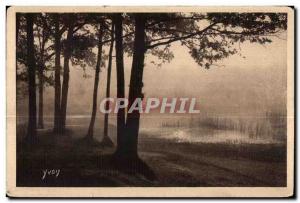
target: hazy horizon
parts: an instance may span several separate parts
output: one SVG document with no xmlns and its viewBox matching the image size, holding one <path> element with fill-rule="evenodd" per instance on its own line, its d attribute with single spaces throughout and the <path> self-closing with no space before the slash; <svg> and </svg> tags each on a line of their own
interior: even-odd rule
<svg viewBox="0 0 300 203">
<path fill-rule="evenodd" d="M 177 43 L 172 44 L 171 49 L 174 54 L 173 60 L 169 63 L 164 63 L 160 68 L 150 62 L 158 59 L 148 54 L 146 55 L 144 75 L 144 86 L 143 91 L 146 97 L 193 97 L 197 98 L 197 104 L 202 112 L 207 112 L 222 115 L 257 115 L 263 109 L 267 111 L 274 111 L 284 112 L 286 107 L 286 57 L 287 49 L 286 40 L 273 37 L 273 42 L 265 45 L 246 43 L 240 45 L 241 49 L 241 56 L 237 54 L 218 62 L 216 66 L 213 66 L 208 70 L 201 67 L 195 62 L 189 54 L 187 49 Z M 92 97 L 94 78 L 94 67 L 85 67 L 85 73 L 90 77 L 84 78 L 84 70 L 80 66 L 74 67 L 70 62 L 70 77 L 67 115 L 89 115 L 92 107 Z M 52 116 L 53 112 L 53 99 L 54 87 L 46 86 L 44 96 L 44 116 Z M 98 108 L 100 102 L 105 96 L 107 68 L 107 61 L 106 66 L 101 68 L 98 95 Z M 127 98 L 132 58 L 125 54 L 124 58 L 125 68 L 125 93 Z M 111 81 L 111 97 L 116 97 L 116 75 L 115 58 L 113 58 L 112 74 Z M 23 102 L 19 104 L 19 113 L 27 114 L 27 105 Z M 285 38 L 285 33 L 282 33 L 281 38 Z M 96 113 L 101 116 L 99 109 Z M 107 45 L 104 52 L 108 52 Z"/>
</svg>

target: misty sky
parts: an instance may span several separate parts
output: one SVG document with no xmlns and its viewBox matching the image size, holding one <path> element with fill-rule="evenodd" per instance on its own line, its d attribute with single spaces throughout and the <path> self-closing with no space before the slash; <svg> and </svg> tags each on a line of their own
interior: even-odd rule
<svg viewBox="0 0 300 203">
<path fill-rule="evenodd" d="M 218 114 L 250 114 L 263 113 L 268 110 L 284 111 L 285 107 L 286 84 L 287 50 L 286 40 L 277 38 L 273 38 L 273 43 L 266 45 L 262 45 L 246 43 L 241 44 L 241 52 L 243 57 L 235 55 L 221 61 L 216 66 L 212 66 L 211 69 L 207 70 L 197 65 L 189 54 L 186 48 L 174 43 L 171 48 L 174 54 L 174 58 L 170 63 L 166 63 L 159 67 L 149 63 L 157 58 L 147 55 L 145 60 L 144 81 L 144 89 L 145 97 L 196 97 L 200 108 L 204 112 L 212 112 Z M 86 67 L 86 73 L 92 77 L 87 78 L 83 78 L 83 68 L 70 66 L 70 83 L 67 114 L 77 115 L 82 114 L 89 115 L 92 107 L 92 95 L 94 79 L 94 67 Z M 52 116 L 53 112 L 53 105 L 54 97 L 53 92 L 53 87 L 46 87 L 46 93 L 44 102 L 46 115 Z M 106 85 L 106 76 L 107 72 L 106 67 L 101 70 L 100 76 L 98 104 L 104 98 Z M 131 58 L 125 57 L 125 73 L 126 95 L 128 94 L 128 90 L 131 65 Z M 115 59 L 113 58 L 112 76 L 111 85 L 111 94 L 114 98 L 116 91 L 116 74 Z M 285 34 L 281 34 L 280 38 L 285 38 Z"/>
<path fill-rule="evenodd" d="M 158 59 L 148 54 L 145 61 L 144 80 L 144 89 L 145 97 L 154 97 L 163 96 L 170 97 L 174 96 L 179 97 L 196 97 L 202 111 L 212 111 L 219 113 L 237 111 L 242 111 L 249 113 L 248 111 L 259 111 L 263 108 L 281 108 L 285 106 L 286 82 L 286 63 L 287 59 L 286 52 L 286 41 L 278 38 L 273 38 L 273 43 L 266 45 L 262 45 L 246 43 L 241 45 L 241 50 L 242 56 L 235 55 L 221 61 L 215 66 L 208 70 L 205 69 L 196 64 L 189 54 L 186 48 L 175 43 L 172 48 L 175 58 L 169 63 L 165 63 L 160 68 L 149 62 Z M 86 107 L 88 113 L 91 108 L 93 82 L 94 78 L 94 69 L 87 68 L 87 73 L 93 77 L 82 79 L 83 72 L 81 68 L 77 67 L 71 67 L 71 73 L 69 99 L 70 108 L 81 109 L 83 114 Z M 106 85 L 106 68 L 102 68 L 100 75 L 100 81 L 99 100 L 103 99 Z M 125 73 L 126 95 L 128 91 L 131 65 L 131 58 L 125 57 Z M 116 89 L 116 80 L 115 63 L 113 63 L 112 72 L 112 84 L 111 95 L 115 97 Z"/>
</svg>

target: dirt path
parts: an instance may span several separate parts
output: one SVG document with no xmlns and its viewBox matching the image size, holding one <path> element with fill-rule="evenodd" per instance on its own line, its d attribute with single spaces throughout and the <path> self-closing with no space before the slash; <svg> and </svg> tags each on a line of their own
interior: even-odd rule
<svg viewBox="0 0 300 203">
<path fill-rule="evenodd" d="M 183 184 L 188 186 L 200 184 L 210 186 L 281 186 L 285 185 L 286 179 L 286 170 L 284 154 L 284 146 L 269 146 L 266 150 L 264 145 L 256 145 L 244 147 L 242 145 L 243 153 L 237 152 L 239 148 L 233 149 L 230 146 L 214 144 L 186 144 L 182 143 L 172 144 L 166 144 L 152 141 L 147 144 L 143 145 L 140 155 L 150 166 L 156 166 L 152 168 L 157 173 L 161 183 L 167 185 L 171 182 L 175 184 Z M 259 153 L 262 149 L 265 153 Z M 171 177 L 176 177 L 176 179 Z"/>
</svg>

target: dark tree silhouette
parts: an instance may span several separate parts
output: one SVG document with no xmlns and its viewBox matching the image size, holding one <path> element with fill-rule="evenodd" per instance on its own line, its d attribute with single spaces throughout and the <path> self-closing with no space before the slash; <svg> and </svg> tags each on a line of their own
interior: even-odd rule
<svg viewBox="0 0 300 203">
<path fill-rule="evenodd" d="M 56 52 L 52 51 L 51 36 L 52 31 L 50 26 L 51 22 L 48 14 L 43 14 L 39 13 L 35 15 L 33 35 L 35 44 L 34 45 L 35 61 L 36 67 L 36 71 L 38 82 L 36 85 L 38 89 L 38 111 L 37 128 L 43 128 L 43 98 L 44 88 L 49 85 L 52 86 L 53 84 L 53 78 L 51 73 L 52 69 L 53 61 L 53 57 Z M 25 15 L 21 13 L 18 13 L 17 24 L 18 28 L 17 35 L 18 36 L 16 40 L 17 44 L 17 79 L 21 81 L 28 81 L 28 71 L 22 67 L 24 66 L 28 66 L 27 57 L 27 42 L 25 22 Z"/>
<path fill-rule="evenodd" d="M 123 29 L 122 14 L 118 13 L 119 14 L 115 14 L 114 18 L 115 24 L 115 37 L 116 45 L 115 43 L 116 57 L 116 63 L 117 83 L 117 99 L 121 99 L 125 98 L 125 92 L 124 69 L 123 48 L 123 33 L 122 35 Z M 123 146 L 126 145 L 125 142 L 124 132 L 125 128 L 125 110 L 123 109 L 119 109 L 117 113 L 117 149 L 115 154 L 118 156 L 123 154 Z M 119 104 L 123 106 L 123 102 Z"/>
<path fill-rule="evenodd" d="M 200 66 L 207 69 L 216 62 L 238 52 L 238 48 L 234 45 L 238 43 L 242 43 L 246 41 L 253 43 L 263 44 L 271 42 L 269 36 L 273 35 L 286 28 L 287 17 L 286 14 L 265 13 L 218 13 L 198 14 L 194 13 L 186 14 L 177 13 L 167 14 L 148 14 L 133 14 L 135 23 L 134 29 L 135 29 L 132 66 L 129 93 L 129 109 L 136 98 L 143 98 L 142 90 L 143 84 L 143 80 L 144 56 L 147 50 L 151 53 L 166 54 L 170 56 L 170 44 L 174 42 L 179 42 L 188 48 L 191 55 Z M 140 114 L 137 110 L 127 114 L 126 127 L 124 138 L 124 142 L 118 142 L 118 148 L 123 153 L 118 153 L 126 159 L 133 160 L 138 157 L 137 150 L 138 137 Z M 158 50 L 159 46 L 164 46 L 163 52 Z"/>
<path fill-rule="evenodd" d="M 36 68 L 34 52 L 34 43 L 33 28 L 34 14 L 28 13 L 27 15 L 26 13 L 27 33 L 27 62 L 28 68 L 27 66 L 28 72 L 28 85 L 29 105 L 29 110 L 28 127 L 26 139 L 30 142 L 31 142 L 35 141 L 36 137 L 36 126 L 37 122 L 36 115 L 36 87 L 35 74 Z"/>
<path fill-rule="evenodd" d="M 106 94 L 106 98 L 109 98 L 110 96 L 111 75 L 112 61 L 112 57 L 114 42 L 114 25 L 112 21 L 111 29 L 110 34 L 111 32 L 110 38 L 111 38 L 109 51 L 108 60 L 107 77 Z M 102 141 L 102 144 L 105 146 L 113 146 L 113 143 L 111 139 L 109 138 L 108 133 L 108 118 L 109 114 L 107 113 L 105 113 L 104 124 L 104 133 Z M 108 110 L 110 106 L 110 103 L 107 101 L 105 105 L 105 109 Z"/>
<path fill-rule="evenodd" d="M 60 29 L 60 18 L 59 14 L 54 14 L 53 19 L 54 17 L 54 28 L 55 26 L 54 35 L 54 39 L 55 59 L 55 74 L 54 72 L 55 77 L 54 90 L 55 91 L 54 96 L 54 125 L 53 129 L 54 133 L 59 133 L 60 129 L 60 112 L 61 92 L 61 81 L 60 77 L 61 71 L 61 64 L 60 60 L 61 52 L 61 37 L 62 33 Z"/>
<path fill-rule="evenodd" d="M 94 91 L 93 89 L 93 100 L 92 111 L 91 120 L 89 125 L 88 132 L 86 136 L 87 139 L 92 139 L 93 137 L 94 124 L 95 122 L 97 107 L 97 100 L 99 81 L 99 76 L 101 63 L 102 57 L 103 38 L 104 32 L 104 26 L 102 21 L 99 26 L 98 41 L 98 47 L 97 62 L 95 70 Z"/>
<path fill-rule="evenodd" d="M 58 128 L 60 134 L 64 134 L 66 127 L 67 106 L 68 102 L 68 96 L 70 72 L 69 63 L 72 62 L 72 65 L 80 65 L 83 67 L 86 65 L 82 63 L 86 63 L 92 67 L 94 60 L 94 55 L 91 50 L 89 41 L 90 41 L 89 37 L 84 37 L 85 29 L 82 27 L 89 22 L 90 19 L 88 14 L 76 14 L 72 13 L 70 14 L 62 14 L 63 28 L 62 26 L 60 35 L 67 31 L 67 36 L 65 40 L 61 42 L 63 50 L 62 51 L 64 57 L 63 74 L 63 79 L 61 91 L 60 111 L 59 120 L 59 124 Z M 76 32 L 80 30 L 84 33 L 81 35 L 76 35 Z"/>
<path fill-rule="evenodd" d="M 64 50 L 64 57 L 63 76 L 62 91 L 61 98 L 61 102 L 60 109 L 61 113 L 60 120 L 60 132 L 64 134 L 66 122 L 67 101 L 68 97 L 69 83 L 69 70 L 70 72 L 69 66 L 69 62 L 71 57 L 72 51 L 73 35 L 74 23 L 73 14 L 70 14 L 67 18 L 67 24 L 66 22 L 67 28 L 67 37 L 65 45 L 66 46 Z"/>
<path fill-rule="evenodd" d="M 133 58 L 131 72 L 129 91 L 129 106 L 131 106 L 135 100 L 135 99 L 139 98 L 143 98 L 142 92 L 143 82 L 142 83 L 143 78 L 144 58 L 146 49 L 145 42 L 145 24 L 146 20 L 145 15 L 141 14 L 134 14 L 135 28 L 135 35 L 133 51 Z M 125 156 L 125 158 L 137 158 L 137 142 L 139 127 L 140 114 L 138 110 L 135 110 L 127 114 L 126 127 L 126 136 L 125 143 L 121 147 L 122 156 Z"/>
<path fill-rule="evenodd" d="M 38 44 L 36 49 L 37 51 L 37 57 L 38 77 L 39 81 L 38 86 L 39 98 L 38 119 L 38 128 L 44 128 L 43 115 L 43 98 L 44 92 L 45 80 L 52 85 L 52 78 L 49 78 L 45 76 L 45 71 L 47 71 L 47 62 L 50 62 L 51 59 L 54 54 L 46 50 L 50 48 L 45 45 L 49 42 L 51 34 L 51 29 L 49 23 L 49 19 L 47 15 L 45 14 L 37 14 L 36 17 L 36 32 L 37 44 Z"/>
</svg>

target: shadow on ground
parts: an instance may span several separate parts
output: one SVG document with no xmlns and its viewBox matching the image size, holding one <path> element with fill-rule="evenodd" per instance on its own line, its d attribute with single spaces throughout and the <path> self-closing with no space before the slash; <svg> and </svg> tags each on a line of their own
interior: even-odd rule
<svg viewBox="0 0 300 203">
<path fill-rule="evenodd" d="M 17 148 L 17 186 L 62 187 L 85 187 L 116 186 L 120 187 L 127 186 L 196 186 L 203 187 L 208 186 L 212 187 L 231 186 L 286 186 L 286 145 L 231 145 L 227 144 L 179 143 L 171 142 L 160 139 L 154 139 L 146 135 L 141 136 L 139 147 L 139 155 L 141 159 L 137 159 L 129 164 L 116 161 L 112 156 L 115 150 L 114 147 L 107 147 L 97 140 L 90 141 L 86 141 L 81 137 L 73 135 L 79 132 L 68 130 L 65 136 L 57 136 L 53 134 L 51 130 L 39 131 L 38 139 L 36 143 L 32 145 L 28 145 L 20 139 Z M 46 169 L 49 173 L 43 178 Z M 59 173 L 56 177 L 56 173 L 59 169 Z"/>
<path fill-rule="evenodd" d="M 95 140 L 77 139 L 73 139 L 71 135 L 72 131 L 68 130 L 67 134 L 62 136 L 52 134 L 51 131 L 40 133 L 36 142 L 34 143 L 19 142 L 17 156 L 17 186 L 71 186 L 75 187 L 84 186 L 124 186 L 131 185 L 144 186 L 151 185 L 151 182 L 155 181 L 155 175 L 149 166 L 141 159 L 132 160 L 132 162 L 116 163 L 113 155 L 114 149 L 112 146 L 103 146 L 106 144 Z M 55 174 L 60 170 L 58 175 Z M 46 169 L 48 173 L 45 175 Z"/>
</svg>

